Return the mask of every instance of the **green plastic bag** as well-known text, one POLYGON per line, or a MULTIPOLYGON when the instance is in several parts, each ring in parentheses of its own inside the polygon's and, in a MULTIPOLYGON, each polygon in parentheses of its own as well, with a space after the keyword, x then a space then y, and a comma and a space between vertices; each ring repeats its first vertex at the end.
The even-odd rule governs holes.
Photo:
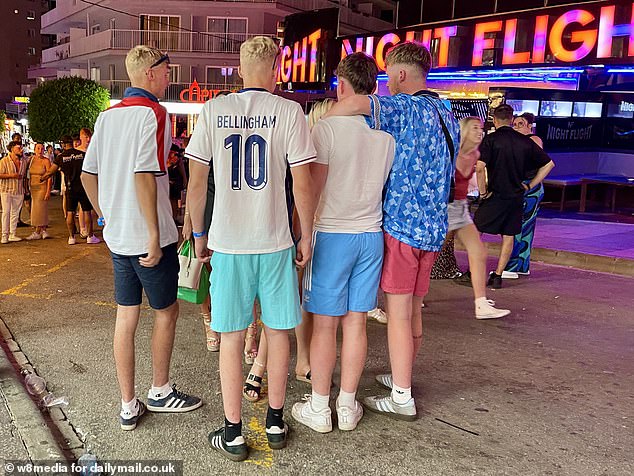
MULTIPOLYGON (((199 304, 203 303, 209 293, 210 281, 210 273, 207 267, 204 264, 201 269, 198 289, 192 289, 179 286, 177 296, 180 299, 195 304, 199 304)), ((179 249, 179 254, 185 256, 189 255, 192 244, 190 240, 186 240, 179 249)), ((195 257, 195 252, 192 247, 191 251, 195 257)))

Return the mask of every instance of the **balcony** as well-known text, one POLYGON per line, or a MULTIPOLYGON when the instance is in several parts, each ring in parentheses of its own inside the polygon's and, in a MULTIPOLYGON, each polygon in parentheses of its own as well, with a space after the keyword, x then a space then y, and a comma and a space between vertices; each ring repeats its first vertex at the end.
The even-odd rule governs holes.
MULTIPOLYGON (((104 87, 109 90, 111 99, 121 99, 126 88, 131 86, 130 81, 120 80, 103 80, 99 83, 104 87)), ((191 89, 191 83, 173 83, 168 86, 162 101, 178 102, 182 102, 181 93, 191 89)), ((236 90, 241 88, 242 84, 208 83, 197 83, 201 90, 209 90, 213 91, 224 90, 236 90)), ((183 93, 187 99, 191 99, 188 93, 183 93)))
POLYGON ((163 31, 111 29, 88 36, 73 38, 70 43, 43 50, 42 65, 63 60, 68 58, 73 59, 110 50, 120 50, 126 52, 136 45, 143 44, 155 47, 163 51, 174 53, 229 54, 238 54, 240 46, 245 40, 258 34, 251 33, 167 32, 163 31))

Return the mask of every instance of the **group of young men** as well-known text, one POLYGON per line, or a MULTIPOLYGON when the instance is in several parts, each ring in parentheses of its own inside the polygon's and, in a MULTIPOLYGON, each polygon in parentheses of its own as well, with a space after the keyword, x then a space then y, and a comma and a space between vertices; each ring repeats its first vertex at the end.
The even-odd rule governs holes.
MULTIPOLYGON (((337 105, 310 132, 300 105, 272 94, 275 88, 280 49, 270 37, 254 37, 241 44, 239 72, 245 89, 205 103, 185 153, 191 165, 188 198, 197 258, 211 262, 212 329, 222 334, 219 361, 225 424, 208 436, 211 446, 233 461, 243 461, 249 454, 242 432, 242 355, 245 328, 251 323, 254 299, 259 299, 269 351, 267 361, 269 403, 265 429, 271 449, 285 448, 289 431, 283 417, 289 359, 288 332, 301 322, 296 267, 306 267, 303 288, 303 307, 315 316, 311 350, 312 395, 292 408, 293 419, 319 432, 332 431, 330 390, 336 358, 336 332, 340 323, 343 329, 341 387, 335 406, 339 430, 354 430, 365 409, 403 420, 416 419, 416 407, 411 388, 413 362, 422 342, 421 301, 428 291, 432 264, 445 239, 454 150, 459 150, 459 127, 447 104, 425 86, 432 59, 426 47, 409 41, 395 46, 386 57, 389 97, 373 96, 378 70, 373 58, 358 52, 343 59, 338 68, 337 105), (367 354, 366 313, 375 307, 379 285, 385 293, 391 372, 376 377, 391 393, 357 401, 356 392, 367 354), (301 233, 295 243, 291 234, 286 187, 289 172, 301 233), (212 166, 215 183, 214 212, 209 230, 203 226, 209 174, 212 166)), ((202 401, 169 385, 169 365, 178 314, 176 244, 178 237, 169 202, 166 162, 170 142, 167 111, 157 102, 169 83, 169 57, 153 48, 138 45, 127 54, 126 67, 132 83, 120 104, 101 114, 83 164, 82 182, 95 209, 105 221, 104 236, 113 258, 117 315, 114 339, 115 362, 122 396, 121 427, 133 430, 146 409, 157 412, 186 412, 200 407, 202 401), (146 406, 134 394, 134 335, 138 322, 143 288, 156 315, 152 343, 153 381, 146 406)))

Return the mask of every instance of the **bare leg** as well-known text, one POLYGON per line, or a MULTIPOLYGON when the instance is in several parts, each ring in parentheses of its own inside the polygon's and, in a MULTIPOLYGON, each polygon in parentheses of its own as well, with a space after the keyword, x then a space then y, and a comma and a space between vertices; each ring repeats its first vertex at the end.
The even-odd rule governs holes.
POLYGON ((75 233, 76 233, 75 229, 74 216, 74 212, 73 212, 68 211, 66 215, 66 223, 69 235, 69 237, 74 237, 75 233))
POLYGON ((366 314, 357 312, 350 311, 341 321, 343 333, 343 340, 341 350, 341 389, 345 392, 352 393, 357 391, 360 378, 364 369, 367 351, 366 314))
POLYGON ((83 214, 84 220, 84 228, 82 228, 86 230, 88 236, 92 236, 93 234, 93 225, 91 212, 84 212, 79 215, 82 216, 83 214))
POLYGON ((415 361, 422 344, 423 335, 422 312, 421 308, 422 306, 423 298, 413 295, 412 297, 411 318, 412 336, 413 342, 412 365, 415 361))
POLYGON ((86 217, 81 206, 82 205, 79 205, 78 210, 78 218, 80 229, 81 233, 82 232, 86 231, 87 227, 86 226, 86 217))
MULTIPOLYGON (((268 351, 268 343, 265 332, 262 332, 260 338, 259 346, 257 355, 251 368, 248 374, 254 375, 262 378, 266 370, 268 351)), ((256 392, 251 390, 246 393, 253 398, 256 398, 257 396, 256 392)))
POLYGON ((242 394, 242 353, 245 331, 228 332, 222 333, 221 338, 219 363, 221 382, 223 405, 225 416, 230 422, 235 423, 239 422, 241 418, 242 394))
POLYGON ((140 310, 140 306, 124 306, 118 305, 116 317, 113 348, 116 370, 121 393, 122 401, 129 402, 135 397, 135 388, 134 384, 135 374, 135 351, 134 340, 139 318, 140 310))
POLYGON ((457 236, 465 247, 468 255, 469 265, 471 273, 471 279, 475 299, 486 297, 486 282, 487 276, 486 267, 487 253, 475 225, 471 224, 457 230, 457 236))
POLYGON ((175 334, 176 323, 179 313, 179 309, 178 300, 174 304, 164 309, 155 311, 155 319, 152 336, 152 354, 153 376, 153 387, 160 387, 168 383, 169 379, 169 370, 175 334))
POLYGON ((313 314, 307 312, 302 309, 302 321, 295 329, 297 345, 297 357, 295 369, 295 374, 305 376, 311 369, 309 357, 310 355, 311 337, 313 332, 313 314))
MULTIPOLYGON (((402 388, 407 388, 411 387, 411 382, 413 359, 415 349, 412 334, 413 329, 412 324, 412 314, 413 294, 397 294, 385 293, 385 298, 386 310, 388 317, 388 341, 389 353, 394 384, 402 388)), ((420 321, 421 332, 422 334, 422 320, 420 321)), ((420 309, 420 300, 417 301, 420 309)))
POLYGON ((268 353, 267 360, 269 406, 274 409, 278 409, 284 406, 288 373, 290 348, 288 334, 288 330, 275 330, 265 326, 264 331, 271 346, 272 351, 268 353))
POLYGON ((337 345, 336 338, 340 317, 328 316, 315 314, 312 338, 310 342, 310 358, 311 380, 312 388, 317 394, 325 396, 330 394, 330 388, 332 380, 332 374, 336 365, 337 351, 337 345))
POLYGON ((496 274, 501 275, 506 267, 512 253, 514 237, 512 236, 502 235, 502 242, 498 264, 496 270, 496 274))

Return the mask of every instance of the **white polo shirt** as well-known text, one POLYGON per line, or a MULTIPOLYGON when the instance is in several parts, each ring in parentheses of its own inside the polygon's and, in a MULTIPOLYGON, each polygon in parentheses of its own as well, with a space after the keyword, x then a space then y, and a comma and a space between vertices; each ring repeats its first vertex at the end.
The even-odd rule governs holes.
POLYGON ((316 154, 302 109, 298 103, 279 97, 260 89, 247 89, 240 92, 217 98, 205 103, 185 153, 188 158, 213 168, 215 184, 214 210, 208 238, 208 249, 229 254, 257 254, 270 253, 287 249, 293 246, 289 225, 289 212, 287 204, 285 183, 288 168, 312 162, 316 154))
POLYGON ((85 155, 82 171, 98 176, 98 193, 99 205, 106 223, 103 232, 104 239, 113 253, 129 256, 146 254, 149 235, 147 225, 139 204, 136 192, 135 173, 150 173, 156 177, 157 189, 157 208, 160 246, 164 247, 178 241, 178 232, 173 219, 169 196, 169 180, 166 174, 167 158, 171 144, 170 122, 166 109, 138 89, 138 94, 127 96, 118 104, 100 114, 95 125, 95 131, 85 155))
POLYGON ((383 189, 389 175, 394 157, 395 142, 391 135, 384 132, 371 129, 362 116, 335 116, 319 120, 312 129, 311 135, 317 151, 317 163, 328 165, 328 172, 326 182, 322 191, 316 214, 315 230, 334 233, 354 233, 377 232, 381 230, 382 220, 382 199, 383 189))

